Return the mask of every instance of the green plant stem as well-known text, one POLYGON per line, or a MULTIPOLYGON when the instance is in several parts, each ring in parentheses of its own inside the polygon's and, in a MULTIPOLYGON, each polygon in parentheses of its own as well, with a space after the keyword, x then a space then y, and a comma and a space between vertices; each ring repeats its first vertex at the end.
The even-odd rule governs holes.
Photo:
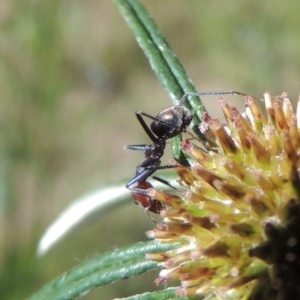
MULTIPOLYGON (((193 92, 196 93, 196 90, 191 80, 188 76, 173 50, 171 48, 153 20, 144 7, 136 0, 115 0, 123 16, 136 37, 138 42, 148 59, 152 68, 172 100, 174 105, 178 105, 180 100, 184 94, 193 92)), ((201 115, 206 111, 199 97, 195 95, 187 97, 186 106, 195 112, 194 123, 198 125, 201 121, 201 115)))
POLYGON ((46 285, 40 290, 29 298, 30 300, 53 299, 72 299, 88 291, 93 288, 111 283, 111 282, 135 276, 150 270, 159 268, 157 263, 145 259, 145 254, 150 253, 164 251, 177 247, 179 245, 173 244, 162 244, 152 241, 148 242, 141 242, 129 247, 122 248, 106 253, 94 257, 88 261, 75 267, 68 272, 58 277, 46 285))

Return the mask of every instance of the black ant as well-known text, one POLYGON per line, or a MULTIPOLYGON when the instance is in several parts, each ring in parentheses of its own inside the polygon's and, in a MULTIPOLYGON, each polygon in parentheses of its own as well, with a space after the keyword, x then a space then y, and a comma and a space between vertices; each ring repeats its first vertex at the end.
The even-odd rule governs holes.
POLYGON ((126 149, 139 151, 143 151, 145 153, 145 157, 142 161, 136 168, 135 176, 125 185, 131 192, 135 202, 146 210, 154 213, 159 214, 163 207, 163 204, 157 200, 153 199, 147 195, 147 190, 153 186, 147 180, 156 170, 163 169, 172 168, 176 165, 167 165, 161 166, 161 157, 163 156, 166 145, 166 141, 184 132, 191 123, 193 118, 192 112, 186 107, 182 105, 188 96, 202 96, 225 95, 230 94, 246 96, 246 94, 234 91, 226 91, 222 92, 186 93, 182 98, 179 105, 170 106, 159 113, 154 117, 146 113, 140 111, 136 112, 136 116, 141 125, 151 140, 153 144, 146 144, 130 145, 126 146, 126 149), (147 117, 153 120, 149 128, 143 117, 147 117))
POLYGON ((147 189, 153 186, 146 180, 157 170, 175 167, 172 165, 167 165, 161 166, 161 157, 163 156, 167 140, 185 131, 191 122, 193 117, 190 111, 185 107, 181 105, 172 106, 162 111, 155 117, 154 117, 143 112, 136 112, 136 115, 140 123, 152 141, 152 144, 133 145, 129 145, 125 148, 132 150, 142 151, 145 153, 145 157, 141 163, 137 167, 135 177, 130 180, 126 185, 126 186, 132 193, 135 202, 146 209, 155 213, 159 213, 162 208, 162 205, 159 201, 150 199, 147 195, 147 189), (149 128, 143 117, 147 117, 153 120, 149 128))

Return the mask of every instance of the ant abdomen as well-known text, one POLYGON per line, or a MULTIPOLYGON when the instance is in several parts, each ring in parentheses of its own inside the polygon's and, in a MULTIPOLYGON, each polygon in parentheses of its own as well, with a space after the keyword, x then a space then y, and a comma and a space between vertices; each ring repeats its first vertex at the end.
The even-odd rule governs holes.
MULTIPOLYGON (((147 211, 153 212, 154 213, 159 214, 160 212, 164 207, 164 205, 159 201, 155 199, 153 199, 149 196, 148 195, 136 192, 133 191, 131 194, 136 204, 140 206, 147 211)), ((150 188, 153 188, 152 184, 147 181, 144 181, 139 183, 136 187, 137 188, 142 190, 146 190, 150 188)))

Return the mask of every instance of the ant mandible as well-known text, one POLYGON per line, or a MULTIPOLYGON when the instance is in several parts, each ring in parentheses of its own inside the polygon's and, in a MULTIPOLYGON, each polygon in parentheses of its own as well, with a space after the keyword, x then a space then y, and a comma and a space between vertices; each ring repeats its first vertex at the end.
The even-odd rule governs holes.
POLYGON ((126 184, 126 188, 130 190, 135 203, 143 207, 146 211, 150 211, 158 215, 164 206, 161 202, 147 195, 147 189, 152 188, 152 184, 146 180, 157 170, 160 169, 174 168, 174 165, 165 165, 161 166, 161 157, 163 156, 166 145, 166 141, 186 131, 187 127, 191 124, 193 118, 193 114, 188 108, 183 105, 188 96, 202 96, 225 95, 229 94, 247 96, 247 94, 234 91, 225 91, 219 92, 186 93, 181 99, 179 105, 170 106, 159 113, 154 117, 146 113, 140 111, 136 112, 136 116, 141 125, 151 140, 153 144, 146 144, 130 145, 126 146, 126 149, 145 152, 145 156, 141 163, 136 168, 135 176, 126 184), (152 123, 148 126, 144 119, 145 117, 152 119, 152 123))

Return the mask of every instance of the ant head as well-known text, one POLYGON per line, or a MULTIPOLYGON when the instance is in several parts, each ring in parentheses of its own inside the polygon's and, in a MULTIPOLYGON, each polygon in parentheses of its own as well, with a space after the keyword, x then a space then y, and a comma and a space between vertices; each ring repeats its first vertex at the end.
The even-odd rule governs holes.
POLYGON ((165 139, 169 139, 185 131, 190 124, 192 120, 193 116, 189 109, 180 105, 172 106, 162 111, 156 116, 151 124, 151 130, 160 138, 165 139))

